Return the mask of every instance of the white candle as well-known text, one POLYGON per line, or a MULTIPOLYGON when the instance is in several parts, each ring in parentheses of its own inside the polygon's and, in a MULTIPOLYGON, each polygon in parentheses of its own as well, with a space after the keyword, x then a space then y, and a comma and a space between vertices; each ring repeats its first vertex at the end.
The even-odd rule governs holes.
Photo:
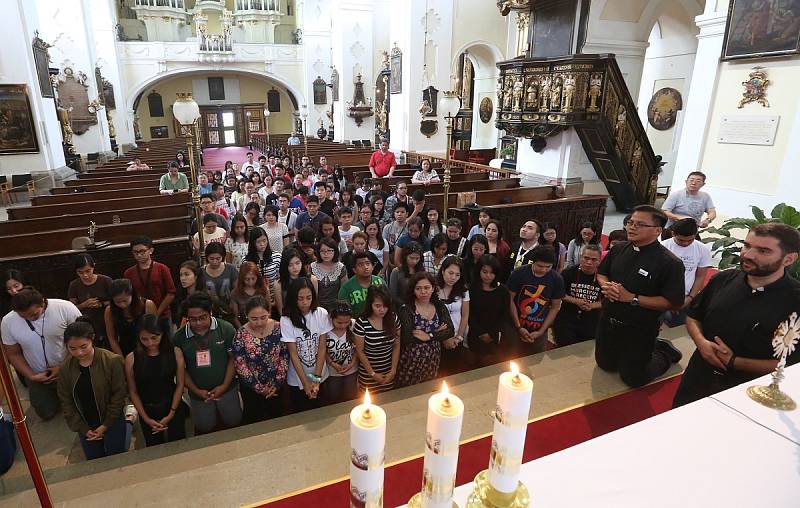
POLYGON ((532 399, 533 383, 529 377, 519 372, 515 363, 511 361, 511 372, 505 372, 500 376, 496 408, 491 452, 488 473, 489 481, 492 487, 501 492, 510 494, 516 491, 520 468, 522 461, 528 418, 532 399))
POLYGON ((351 423, 350 428, 351 455, 350 460, 350 506, 357 508, 382 508, 383 502, 384 463, 386 421, 385 412, 379 407, 371 403, 368 390, 364 398, 364 403, 355 407, 350 414, 351 423))
POLYGON ((451 508, 458 459, 459 443, 463 419, 464 405, 460 398, 448 392, 446 383, 442 383, 442 391, 433 395, 429 398, 423 471, 423 481, 420 499, 422 508, 451 508))

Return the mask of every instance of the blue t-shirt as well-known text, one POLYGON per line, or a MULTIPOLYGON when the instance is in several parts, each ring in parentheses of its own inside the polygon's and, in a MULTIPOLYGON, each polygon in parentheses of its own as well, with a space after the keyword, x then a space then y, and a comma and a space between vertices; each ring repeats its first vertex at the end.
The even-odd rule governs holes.
POLYGON ((413 241, 415 241, 423 247, 423 251, 427 251, 430 247, 430 243, 429 239, 425 238, 421 235, 417 238, 413 240, 407 233, 403 233, 398 239, 395 245, 396 248, 403 248, 413 241))
POLYGON ((325 213, 320 211, 312 219, 308 212, 303 212, 298 215, 295 223, 295 227, 298 231, 307 225, 311 225, 316 231, 320 222, 324 219, 330 217, 325 213))
POLYGON ((507 285, 508 289, 516 294, 514 301, 520 321, 520 325, 529 331, 537 331, 542 325, 545 320, 550 309, 550 304, 553 299, 562 299, 565 295, 564 282, 560 274, 551 269, 542 277, 535 277, 532 265, 526 265, 514 270, 509 278, 507 285))

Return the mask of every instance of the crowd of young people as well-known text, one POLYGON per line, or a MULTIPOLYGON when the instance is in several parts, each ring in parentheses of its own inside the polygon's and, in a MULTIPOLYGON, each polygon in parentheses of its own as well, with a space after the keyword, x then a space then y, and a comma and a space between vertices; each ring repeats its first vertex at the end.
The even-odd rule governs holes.
MULTIPOLYGON (((195 249, 204 255, 205 265, 187 259, 176 274, 154 258, 154 243, 147 237, 134 238, 130 246, 135 263, 117 279, 96 272, 94 260, 87 254, 78 255, 67 300, 47 298, 25 283, 23 273, 8 272, 4 281, 9 310, 2 322, 2 338, 17 374, 27 382, 32 408, 45 420, 63 412, 69 428, 79 434, 87 459, 122 452, 129 448, 131 423, 137 414, 148 446, 184 438, 187 418, 199 434, 353 399, 366 389, 381 392, 517 357, 594 338, 598 330, 604 297, 617 304, 625 295, 612 283, 618 253, 604 262, 598 224, 584 223, 566 248, 558 239, 555 225, 529 220, 522 224, 516 241, 509 243, 488 209, 479 211, 478 222, 465 236, 458 218, 442 223, 440 211, 426 203, 424 191, 410 195, 402 182, 391 196, 384 193, 379 179, 350 186, 322 159, 318 168, 308 160, 294 177, 270 157, 255 163, 250 153, 241 170, 226 163, 225 186, 215 182, 201 199, 203 246, 195 235, 195 249)), ((640 223, 667 221, 659 209, 639 206, 627 231, 641 231, 640 223)), ((684 248, 693 230, 679 224, 676 230, 684 248)), ((667 365, 678 360, 663 346, 667 365)), ((693 284, 686 301, 700 289, 693 284)), ((683 287, 683 271, 674 274, 683 287)))

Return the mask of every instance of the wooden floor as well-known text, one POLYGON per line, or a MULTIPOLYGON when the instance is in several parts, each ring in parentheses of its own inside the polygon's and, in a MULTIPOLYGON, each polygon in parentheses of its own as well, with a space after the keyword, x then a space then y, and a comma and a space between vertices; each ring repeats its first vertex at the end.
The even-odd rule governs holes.
MULTIPOLYGON (((354 403, 345 403, 274 420, 89 462, 71 463, 80 459, 68 451, 67 442, 75 440, 60 418, 44 424, 32 422, 34 438, 46 467, 53 497, 58 506, 83 508, 117 506, 196 506, 233 507, 260 501, 340 478, 347 474, 349 447, 349 412, 354 403)), ((596 369, 591 341, 521 359, 522 368, 534 378, 535 386, 531 418, 537 418, 611 397, 627 390, 617 376, 596 369)), ((420 454, 423 449, 427 396, 438 388, 438 381, 381 394, 377 401, 386 411, 388 417, 386 462, 390 463, 420 454)), ((488 414, 494 407, 498 375, 507 367, 499 365, 457 375, 447 379, 453 391, 463 399, 466 407, 462 439, 469 439, 490 433, 492 421, 488 414)), ((2 506, 37 506, 36 499, 20 457, 13 473, 0 479, 2 506)), ((684 352, 684 360, 669 371, 666 377, 681 373, 694 347, 683 326, 662 333, 684 352)))

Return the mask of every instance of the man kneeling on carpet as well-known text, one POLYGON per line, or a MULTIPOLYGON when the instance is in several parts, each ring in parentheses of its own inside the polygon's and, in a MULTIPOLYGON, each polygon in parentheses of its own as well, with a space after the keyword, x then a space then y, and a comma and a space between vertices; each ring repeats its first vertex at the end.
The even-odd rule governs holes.
MULTIPOLYGON (((791 226, 777 223, 766 223, 751 228, 746 237, 740 255, 740 268, 725 270, 713 277, 688 308, 686 326, 697 347, 685 370, 673 403, 675 408, 770 373, 775 369, 777 362, 773 357, 773 340, 776 330, 786 322, 786 332, 797 334, 800 323, 800 281, 788 274, 786 269, 796 263, 800 249, 800 232, 791 226)), ((800 347, 787 357, 787 365, 800 362, 800 347)))
POLYGON ((657 241, 668 219, 661 210, 648 205, 642 205, 635 208, 631 218, 625 222, 629 240, 614 247, 601 263, 597 277, 605 298, 597 332, 595 354, 597 365, 605 371, 619 371, 622 381, 632 387, 643 386, 667 371, 671 364, 679 362, 682 355, 669 341, 657 338, 659 327, 659 317, 664 311, 681 308, 684 301, 684 267, 681 261, 657 241))

